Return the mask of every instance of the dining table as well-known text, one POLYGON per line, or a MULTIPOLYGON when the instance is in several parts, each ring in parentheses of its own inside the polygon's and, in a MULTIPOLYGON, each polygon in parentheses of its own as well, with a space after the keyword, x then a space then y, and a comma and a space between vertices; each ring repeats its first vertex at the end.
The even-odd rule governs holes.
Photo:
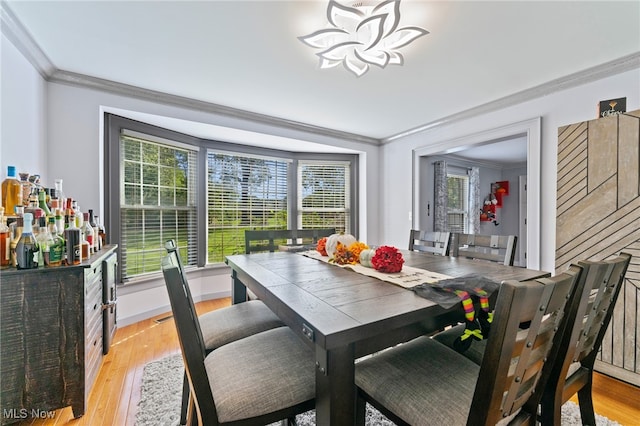
MULTIPOLYGON (((353 268, 338 266, 312 255, 287 251, 232 255, 226 257, 226 263, 231 267, 232 287, 232 304, 247 301, 247 288, 267 305, 283 322, 297 333, 314 351, 316 371, 316 425, 350 426, 354 424, 356 408, 355 364, 357 359, 420 336, 435 332, 465 319, 460 302, 448 308, 418 294, 410 288, 357 272, 353 268)), ((455 278, 477 275, 499 283, 505 280, 522 281, 550 276, 549 272, 457 257, 443 256, 403 250, 404 268, 455 278)))

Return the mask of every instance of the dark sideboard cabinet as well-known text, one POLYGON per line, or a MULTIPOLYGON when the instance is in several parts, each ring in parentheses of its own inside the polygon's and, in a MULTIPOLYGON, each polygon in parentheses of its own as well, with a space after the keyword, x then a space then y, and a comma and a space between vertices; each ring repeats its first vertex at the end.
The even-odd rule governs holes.
POLYGON ((45 412, 71 406, 75 418, 85 414, 88 394, 94 382, 116 327, 116 316, 115 269, 117 265, 116 245, 108 245, 79 265, 27 270, 6 269, 0 271, 0 406, 1 411, 0 424, 6 424, 40 415, 45 412))

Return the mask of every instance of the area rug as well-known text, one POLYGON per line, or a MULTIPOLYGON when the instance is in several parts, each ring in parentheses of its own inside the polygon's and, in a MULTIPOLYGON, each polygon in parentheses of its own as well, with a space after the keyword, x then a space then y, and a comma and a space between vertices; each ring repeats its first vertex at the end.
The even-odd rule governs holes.
MULTIPOLYGON (((179 426, 183 373, 183 367, 181 355, 173 355, 157 361, 151 362, 144 367, 142 379, 141 396, 136 417, 136 426, 179 426)), ((569 401, 562 406, 562 426, 568 426, 581 425, 579 409, 577 405, 569 401)), ((367 416, 366 425, 375 426, 394 426, 396 425, 371 406, 367 406, 367 416)), ((296 421, 299 426, 315 426, 315 414, 313 410, 297 416, 296 421)), ((619 423, 596 414, 596 425, 601 426, 620 426, 619 423)), ((272 426, 279 425, 274 423, 272 426)))

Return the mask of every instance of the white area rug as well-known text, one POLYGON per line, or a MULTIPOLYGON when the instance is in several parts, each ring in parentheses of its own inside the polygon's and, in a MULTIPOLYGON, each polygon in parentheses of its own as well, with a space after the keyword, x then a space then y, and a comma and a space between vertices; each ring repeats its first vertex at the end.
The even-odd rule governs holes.
MULTIPOLYGON (((136 426, 174 426, 179 425, 183 375, 183 367, 181 355, 174 355, 147 364, 144 368, 142 380, 141 398, 138 407, 138 411, 136 415, 136 426)), ((562 426, 581 425, 579 409, 577 405, 571 402, 566 402, 562 408, 562 426)), ((373 426, 393 426, 395 425, 375 409, 368 407, 366 424, 373 426)), ((299 426, 315 426, 315 413, 311 411, 298 416, 296 420, 299 426)), ((596 415, 597 426, 621 426, 616 422, 602 416, 596 415)))

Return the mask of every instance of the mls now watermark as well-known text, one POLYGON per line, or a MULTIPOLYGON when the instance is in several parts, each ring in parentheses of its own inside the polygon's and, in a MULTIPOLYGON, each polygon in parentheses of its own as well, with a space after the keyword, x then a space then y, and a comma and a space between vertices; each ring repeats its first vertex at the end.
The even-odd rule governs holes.
POLYGON ((21 409, 2 409, 3 418, 8 419, 51 419, 55 418, 55 410, 30 409, 23 408, 21 409))

